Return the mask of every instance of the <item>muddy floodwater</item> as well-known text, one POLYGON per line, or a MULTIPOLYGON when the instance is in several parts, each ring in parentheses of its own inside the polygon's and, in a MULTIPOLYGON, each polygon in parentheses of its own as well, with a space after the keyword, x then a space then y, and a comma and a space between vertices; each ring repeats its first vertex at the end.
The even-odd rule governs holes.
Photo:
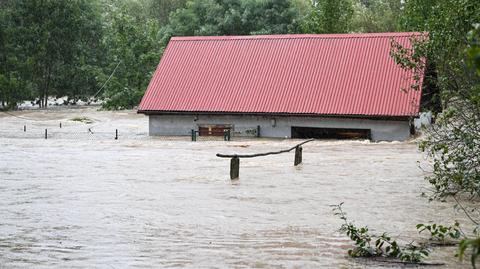
MULTIPOLYGON (((357 225, 368 225, 373 233, 387 232, 404 242, 421 239, 414 225, 431 221, 450 225, 456 220, 464 221, 463 215, 454 211, 451 203, 429 202, 421 194, 429 187, 423 178, 425 174, 419 167, 427 164, 414 142, 372 143, 365 141, 315 141, 303 147, 303 165, 293 167, 293 153, 241 160, 240 180, 232 183, 229 178, 229 159, 216 158, 215 153, 253 153, 284 149, 294 145, 301 140, 275 140, 271 139, 191 142, 189 137, 151 138, 147 136, 148 118, 133 111, 107 112, 88 108, 0 113, 0 268, 394 268, 399 265, 352 259, 345 254, 352 243, 337 231, 342 222, 332 214, 330 205, 344 202, 344 210, 357 225), (119 139, 115 140, 115 129, 119 130, 119 139), (44 138, 44 129, 48 129, 48 139, 44 138)), ((434 248, 427 261, 447 263, 442 268, 469 268, 468 263, 461 263, 454 257, 455 247, 434 248)))

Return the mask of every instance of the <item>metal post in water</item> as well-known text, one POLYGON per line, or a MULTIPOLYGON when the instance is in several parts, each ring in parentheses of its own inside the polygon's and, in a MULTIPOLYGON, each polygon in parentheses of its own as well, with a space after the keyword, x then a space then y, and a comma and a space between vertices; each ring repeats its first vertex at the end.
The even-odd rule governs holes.
POLYGON ((48 133, 47 129, 45 129, 45 139, 47 139, 48 133))
POLYGON ((230 129, 224 129, 224 141, 229 141, 231 140, 231 136, 230 129))
POLYGON ((26 125, 24 125, 24 132, 26 132, 26 125))
POLYGON ((298 147, 297 148, 296 146, 295 151, 294 166, 296 166, 302 163, 302 150, 303 150, 301 146, 298 147))
POLYGON ((62 123, 60 121, 59 126, 61 129, 62 127, 62 123))
POLYGON ((191 141, 196 141, 196 133, 194 129, 192 129, 191 132, 191 141))
POLYGON ((240 159, 237 157, 233 157, 232 159, 231 157, 230 170, 230 176, 231 180, 235 180, 239 178, 239 165, 240 159))
POLYGON ((116 129, 115 140, 118 140, 118 129, 116 129))

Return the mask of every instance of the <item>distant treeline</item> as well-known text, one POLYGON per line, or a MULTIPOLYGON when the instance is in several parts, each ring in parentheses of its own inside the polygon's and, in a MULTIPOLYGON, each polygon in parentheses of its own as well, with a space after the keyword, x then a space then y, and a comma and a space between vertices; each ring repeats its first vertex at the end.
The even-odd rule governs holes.
POLYGON ((431 15, 444 1, 436 0, 273 0, 61 0, 0 0, 0 101, 3 108, 13 108, 20 102, 26 100, 36 100, 39 106, 45 106, 48 96, 67 96, 75 100, 94 97, 104 99, 106 108, 113 109, 131 108, 138 104, 167 43, 171 36, 276 34, 297 33, 329 33, 419 31, 430 30, 431 15))

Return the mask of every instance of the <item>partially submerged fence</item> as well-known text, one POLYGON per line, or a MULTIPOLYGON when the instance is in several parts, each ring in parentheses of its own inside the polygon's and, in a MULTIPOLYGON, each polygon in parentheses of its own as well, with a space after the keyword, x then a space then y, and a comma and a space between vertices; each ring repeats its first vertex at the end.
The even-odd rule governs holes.
MULTIPOLYGON (((200 136, 203 138, 207 137, 208 138, 223 137, 223 140, 226 141, 231 141, 231 129, 224 129, 221 134, 217 134, 214 136, 200 136)), ((196 141, 199 139, 200 135, 200 131, 192 129, 191 132, 191 141, 196 141)))
POLYGON ((128 128, 122 129, 123 131, 111 126, 103 127, 84 125, 77 125, 66 122, 60 122, 55 124, 50 123, 48 124, 26 124, 14 126, 10 126, 7 128, 0 128, 0 138, 25 139, 60 139, 83 140, 117 140, 123 138, 131 139, 148 137, 148 132, 141 132, 128 128))
POLYGON ((301 146, 309 142, 314 141, 314 138, 309 140, 305 141, 294 146, 288 149, 272 152, 261 153, 253 154, 221 154, 219 153, 215 156, 222 158, 231 158, 230 165, 230 179, 235 180, 239 178, 240 158, 251 158, 278 154, 285 153, 289 152, 295 149, 294 166, 296 166, 302 163, 302 154, 303 148, 301 146))
POLYGON ((74 122, 65 121, 61 122, 50 121, 46 122, 37 122, 16 124, 8 126, 2 126, 0 129, 0 138, 23 139, 48 139, 93 140, 106 140, 139 139, 146 139, 172 141, 198 141, 202 142, 215 141, 231 141, 233 137, 231 131, 226 129, 221 133, 214 136, 203 134, 196 130, 187 131, 183 136, 149 136, 148 131, 144 128, 138 128, 121 126, 116 126, 111 124, 95 123, 81 124, 74 122))

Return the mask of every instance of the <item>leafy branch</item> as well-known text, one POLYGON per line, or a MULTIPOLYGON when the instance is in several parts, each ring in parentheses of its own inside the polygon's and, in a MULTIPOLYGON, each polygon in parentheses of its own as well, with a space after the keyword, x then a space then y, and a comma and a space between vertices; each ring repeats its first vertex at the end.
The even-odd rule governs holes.
POLYGON ((454 241, 452 242, 447 240, 457 240, 464 235, 460 228, 460 224, 456 221, 453 226, 449 226, 439 225, 435 223, 433 224, 417 224, 416 227, 419 233, 426 232, 430 233, 430 241, 434 241, 439 242, 440 245, 450 245, 458 243, 454 241))
POLYGON ((429 255, 429 250, 424 246, 416 245, 412 242, 403 246, 399 245, 396 240, 392 239, 387 233, 383 233, 382 235, 378 236, 370 234, 367 226, 362 227, 358 227, 347 219, 347 214, 342 210, 343 203, 331 206, 334 214, 344 221, 340 229, 340 232, 344 233, 355 243, 355 248, 348 250, 349 257, 380 257, 396 259, 402 262, 409 263, 419 263, 429 255))

